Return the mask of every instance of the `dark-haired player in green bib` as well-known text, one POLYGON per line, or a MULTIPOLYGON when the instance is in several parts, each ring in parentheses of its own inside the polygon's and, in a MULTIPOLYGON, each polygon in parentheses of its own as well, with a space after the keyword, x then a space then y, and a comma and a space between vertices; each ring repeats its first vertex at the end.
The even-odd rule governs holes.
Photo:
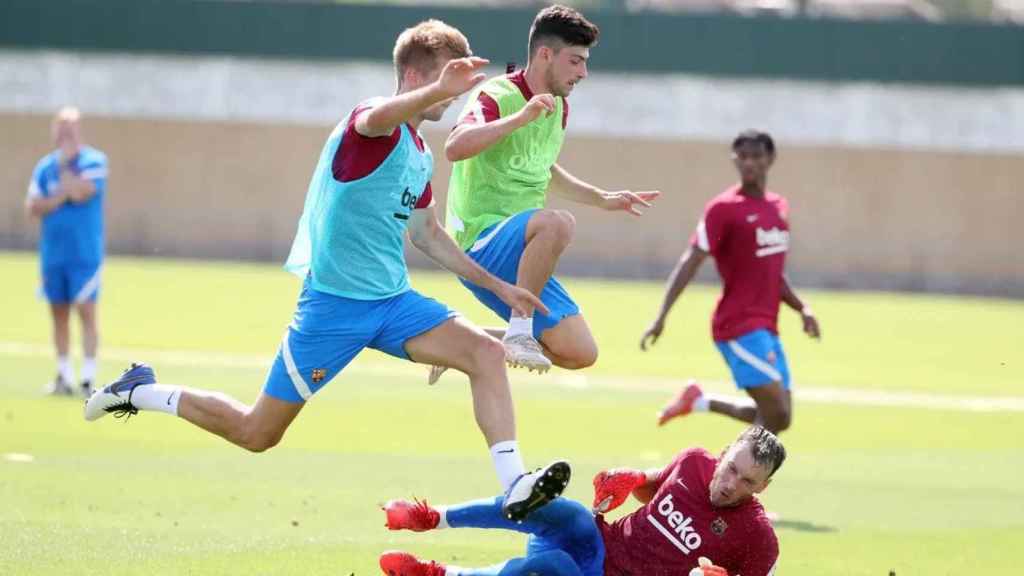
MULTIPOLYGON (((510 323, 506 327, 487 331, 503 340, 508 364, 544 372, 553 364, 569 369, 590 367, 597 359, 597 346, 578 306, 552 275, 558 260, 572 238, 576 220, 568 211, 545 208, 548 191, 573 201, 606 209, 640 215, 640 209, 658 196, 659 192, 608 192, 577 179, 557 164, 568 117, 567 95, 586 76, 589 51, 598 39, 599 29, 573 8, 554 5, 538 12, 529 35, 529 58, 527 68, 487 80, 471 94, 459 121, 446 143, 446 156, 454 163, 447 199, 447 229, 470 257, 496 276, 538 294, 550 312, 517 316, 488 289, 463 281, 480 301, 510 323)), ((444 368, 436 367, 431 371, 430 383, 437 380, 444 368)))

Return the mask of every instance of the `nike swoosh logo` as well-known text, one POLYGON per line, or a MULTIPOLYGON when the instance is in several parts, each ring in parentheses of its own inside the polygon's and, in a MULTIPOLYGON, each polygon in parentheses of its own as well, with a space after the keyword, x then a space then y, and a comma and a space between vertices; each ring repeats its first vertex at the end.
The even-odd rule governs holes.
POLYGON ((680 480, 675 480, 677 481, 675 482, 688 491, 689 491, 689 489, 687 485, 680 480))
POLYGON ((175 393, 172 393, 168 398, 166 403, 169 407, 171 404, 171 402, 174 397, 175 393))
POLYGON ((514 453, 516 451, 513 449, 509 449, 505 450, 501 450, 497 451, 497 453, 502 454, 514 453))

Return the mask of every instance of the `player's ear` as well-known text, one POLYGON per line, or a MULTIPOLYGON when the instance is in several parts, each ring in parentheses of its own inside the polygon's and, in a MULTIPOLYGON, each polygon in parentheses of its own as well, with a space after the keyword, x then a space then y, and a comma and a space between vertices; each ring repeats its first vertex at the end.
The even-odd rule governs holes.
POLYGON ((760 487, 753 492, 756 494, 758 494, 764 491, 772 481, 772 477, 768 477, 768 478, 764 480, 764 481, 760 487))
POLYGON ((767 155, 766 167, 770 168, 773 165, 776 158, 776 153, 772 152, 767 155))

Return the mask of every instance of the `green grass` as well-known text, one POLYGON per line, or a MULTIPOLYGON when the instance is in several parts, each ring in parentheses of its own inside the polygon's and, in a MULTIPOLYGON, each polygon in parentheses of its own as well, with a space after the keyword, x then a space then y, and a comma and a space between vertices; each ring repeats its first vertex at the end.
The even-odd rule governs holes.
MULTIPOLYGON (((377 574, 376 555, 388 548, 404 548, 427 557, 464 565, 489 564, 518 553, 523 539, 509 534, 457 531, 412 535, 385 531, 377 503, 413 494, 442 503, 492 494, 497 488, 485 449, 474 424, 465 378, 449 375, 434 389, 424 385, 425 372, 370 352, 310 402, 278 448, 253 456, 164 415, 142 414, 127 424, 111 419, 86 424, 78 402, 40 396, 41 386, 52 373, 45 306, 31 297, 37 283, 34 258, 23 254, 0 254, 5 283, 0 300, 0 453, 31 454, 32 463, 0 460, 0 574, 247 574, 377 574)), ((1024 538, 1024 414, 800 403, 796 408, 794 428, 783 436, 792 456, 764 497, 768 507, 782 515, 780 575, 842 575, 1015 573, 1014 546, 1024 538)), ((589 477, 603 466, 654 466, 687 445, 722 446, 740 429, 736 422, 703 414, 663 430, 652 427, 652 415, 674 384, 630 386, 631 381, 695 376, 724 382, 729 377, 708 336, 708 319, 717 291, 698 287, 683 296, 656 351, 642 355, 635 343, 661 298, 659 284, 568 280, 602 346, 601 360, 588 372, 616 385, 576 389, 558 385, 552 377, 515 379, 521 442, 531 464, 567 455, 577 474, 568 496, 589 501, 589 477)), ((979 396, 1021 396, 1020 326, 1024 323, 1024 304, 1007 301, 883 294, 806 292, 822 322, 826 338, 819 344, 802 337, 792 313, 784 313, 783 331, 797 386, 887 390, 979 396)), ((198 361, 157 364, 162 380, 222 390, 248 402, 256 396, 294 305, 298 282, 274 266, 111 258, 105 271, 101 318, 105 350, 185 351, 198 361), (202 364, 211 354, 258 361, 202 364)), ((486 324, 493 319, 449 276, 417 273, 413 284, 486 324)), ((121 361, 107 360, 102 366, 104 380, 117 374, 121 361)))

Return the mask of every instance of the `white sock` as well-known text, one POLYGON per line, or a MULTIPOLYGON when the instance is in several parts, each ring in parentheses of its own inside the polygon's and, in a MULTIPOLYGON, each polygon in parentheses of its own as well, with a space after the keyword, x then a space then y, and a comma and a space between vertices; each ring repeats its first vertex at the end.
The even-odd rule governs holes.
POLYGON ((503 490, 507 490, 516 479, 526 471, 524 465, 517 441, 511 440, 509 441, 499 442, 490 447, 491 456, 495 469, 503 490))
POLYGON ((151 385, 141 385, 134 388, 131 397, 132 405, 141 410, 160 411, 177 416, 182 387, 169 385, 155 384, 151 385))
POLYGON ((531 336, 533 335, 533 317, 523 317, 511 316, 508 330, 506 331, 505 338, 508 338, 520 334, 527 334, 531 336))
POLYGON ((456 566, 446 566, 445 572, 445 576, 460 576, 466 569, 456 566))
POLYGON ((82 381, 88 381, 93 382, 95 380, 97 369, 97 365, 95 357, 85 357, 83 360, 81 370, 81 377, 82 381))
POLYGON ((69 357, 65 355, 66 356, 59 356, 57 360, 57 366, 58 372, 63 380, 70 385, 74 380, 74 372, 69 357))
POLYGON ((709 410, 709 406, 710 400, 707 395, 703 395, 694 400, 692 407, 692 411, 697 412, 703 412, 709 410))
POLYGON ((448 506, 436 506, 432 507, 439 513, 439 522, 435 529, 443 529, 450 528, 446 516, 448 506))

